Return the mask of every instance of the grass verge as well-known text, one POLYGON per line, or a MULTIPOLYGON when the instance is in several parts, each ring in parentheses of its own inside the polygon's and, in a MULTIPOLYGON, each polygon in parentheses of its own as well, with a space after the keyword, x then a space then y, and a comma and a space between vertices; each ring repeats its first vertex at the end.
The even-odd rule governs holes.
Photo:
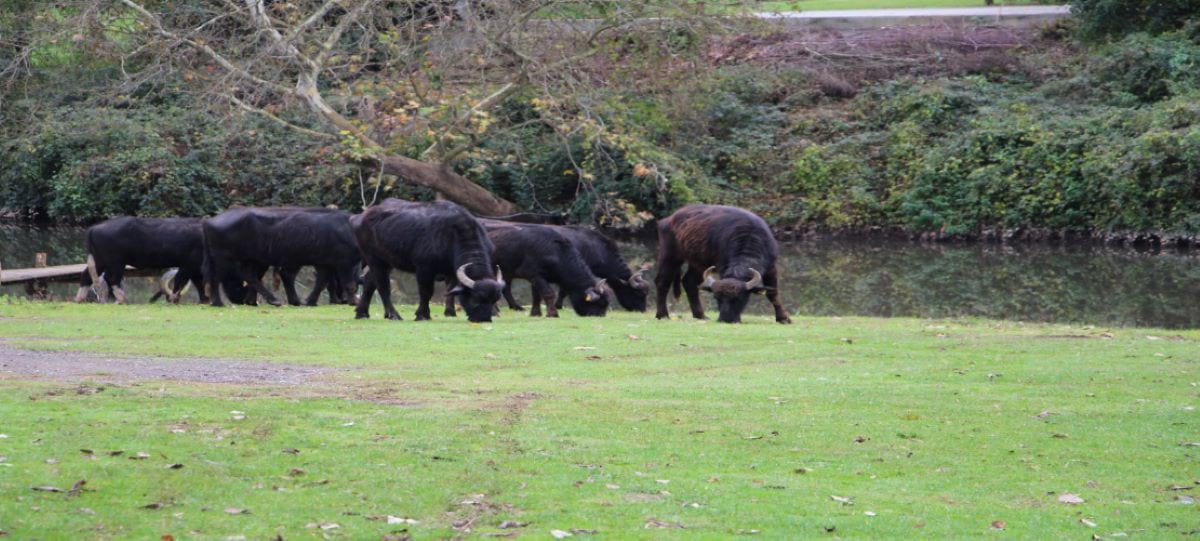
POLYGON ((0 371, 0 529, 15 538, 295 538, 512 534, 544 539, 554 530, 613 538, 679 536, 716 538, 755 533, 766 539, 835 535, 856 538, 989 536, 1001 528, 1020 538, 1045 538, 1117 534, 1175 535, 1199 528, 1193 497, 1200 443, 1196 422, 1200 332, 1091 328, 976 320, 801 318, 788 327, 758 316, 737 327, 685 320, 655 321, 651 314, 616 314, 608 318, 544 320, 508 313, 488 326, 441 318, 422 323, 381 321, 354 321, 347 307, 259 309, 148 305, 122 307, 0 301, 0 336, 9 346, 174 357, 215 356, 341 367, 323 380, 296 386, 223 385, 158 381, 107 383, 103 374, 82 383, 36 380, 0 371), (1078 495, 1082 504, 1060 503, 1063 493, 1078 495))

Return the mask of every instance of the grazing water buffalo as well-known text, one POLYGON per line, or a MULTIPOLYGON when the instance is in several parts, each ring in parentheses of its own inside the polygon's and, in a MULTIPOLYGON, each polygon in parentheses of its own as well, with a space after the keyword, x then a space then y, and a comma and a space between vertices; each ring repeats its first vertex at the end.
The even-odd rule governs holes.
MULTIPOLYGON (((354 292, 354 270, 361 260, 350 225, 350 213, 331 209, 290 207, 272 208, 245 207, 232 209, 203 221, 205 255, 204 264, 205 286, 211 288, 212 306, 222 306, 217 284, 243 280, 249 285, 250 295, 259 294, 270 304, 278 306, 280 302, 260 280, 268 268, 295 269, 304 266, 313 266, 322 271, 335 274, 343 292, 341 299, 352 299, 354 292)), ((300 304, 292 280, 283 280, 289 303, 300 304)), ((227 290, 227 296, 236 303, 238 298, 227 290)))
POLYGON ((776 320, 780 323, 792 323, 779 298, 776 262, 779 249, 768 226, 760 217, 748 211, 734 207, 711 205, 688 205, 658 223, 657 288, 657 318, 669 318, 666 301, 669 289, 674 285, 677 297, 680 284, 686 293, 694 318, 705 319, 697 288, 712 292, 717 302, 720 322, 738 323, 751 293, 765 293, 774 307, 776 320), (688 266, 687 272, 681 276, 680 271, 685 262, 688 266))
POLYGON ((483 228, 470 213, 458 205, 445 201, 422 203, 388 199, 353 219, 353 229, 369 272, 362 295, 356 307, 356 318, 368 318, 372 293, 378 288, 387 319, 401 320, 392 303, 389 275, 392 268, 416 274, 421 301, 415 315, 418 321, 431 319, 429 304, 437 277, 452 277, 454 285, 448 293, 457 296, 472 322, 491 322, 494 306, 505 286, 501 273, 493 273, 492 253, 493 246, 483 228))
MULTIPOLYGON (((645 268, 633 271, 621 255, 615 242, 600 232, 581 226, 545 226, 554 228, 565 236, 575 247, 593 274, 606 280, 606 285, 611 288, 619 304, 627 311, 645 312, 650 284, 644 277, 645 268)), ((561 309, 563 305, 564 295, 559 295, 556 306, 561 309)))
POLYGON ((107 302, 110 286, 118 304, 128 302, 123 286, 123 278, 126 265, 138 268, 159 269, 178 268, 168 295, 170 302, 177 302, 184 285, 191 281, 197 285, 200 302, 207 302, 208 298, 200 286, 203 251, 201 220, 197 218, 157 218, 117 217, 89 227, 86 236, 86 247, 88 254, 88 268, 80 276, 80 286, 75 301, 86 301, 88 289, 95 284, 100 302, 107 302))
MULTIPOLYGON (((482 223, 495 247, 494 257, 497 265, 513 279, 520 278, 531 281, 533 291, 533 305, 530 316, 541 316, 540 303, 545 300, 548 317, 557 317, 556 294, 550 283, 557 283, 569 298, 576 313, 581 316, 604 316, 608 307, 607 294, 611 292, 605 280, 594 275, 572 242, 556 227, 516 223, 483 219, 482 223)), ((512 296, 510 283, 503 292, 511 309, 521 309, 512 296)))

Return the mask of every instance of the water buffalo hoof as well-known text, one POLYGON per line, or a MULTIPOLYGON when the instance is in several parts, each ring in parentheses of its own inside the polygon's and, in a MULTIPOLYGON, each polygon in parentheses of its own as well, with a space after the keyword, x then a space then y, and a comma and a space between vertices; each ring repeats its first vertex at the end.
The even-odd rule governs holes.
POLYGON ((510 305, 509 308, 510 310, 519 311, 523 311, 524 309, 522 306, 518 305, 510 305))
POLYGON ((355 315, 355 319, 369 319, 369 313, 360 312, 356 312, 355 315))
POLYGON ((397 313, 390 313, 385 315, 385 319, 396 321, 402 321, 402 317, 397 313))
POLYGON ((791 324, 793 323, 791 319, 787 317, 781 319, 777 319, 777 322, 781 324, 791 324))
POLYGON ((428 315, 419 315, 421 314, 415 316, 415 321, 428 321, 432 318, 428 315))
POLYGON ((664 319, 670 319, 670 317, 668 313, 658 313, 657 315, 656 313, 656 318, 661 320, 664 319))

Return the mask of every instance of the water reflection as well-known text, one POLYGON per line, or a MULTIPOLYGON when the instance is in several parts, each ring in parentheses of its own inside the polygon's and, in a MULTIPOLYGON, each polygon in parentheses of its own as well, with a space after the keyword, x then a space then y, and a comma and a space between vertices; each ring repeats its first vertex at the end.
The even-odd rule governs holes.
MULTIPOLYGON (((1180 328, 1200 328, 1200 260, 1196 254, 1166 253, 1161 254, 1082 247, 961 245, 932 245, 876 241, 801 241, 781 246, 782 295, 792 314, 937 317, 974 316, 1014 320, 1180 328)), ((29 228, 0 225, 0 261, 7 268, 32 266, 36 251, 48 252, 50 265, 83 261, 83 230, 76 228, 29 228)), ((623 249, 631 262, 653 261, 653 245, 624 242, 623 249)), ((129 288, 132 298, 144 303, 155 290, 152 279, 132 279, 129 288)), ((396 273, 405 302, 412 302, 416 289, 412 277, 396 273)), ((74 284, 53 284, 51 292, 65 299, 74 294, 74 284)), ((749 308, 756 314, 770 314, 769 303, 756 299, 749 308)), ((522 281, 516 291, 519 299, 529 299, 528 287, 522 281)), ((3 294, 23 295, 21 286, 3 287, 3 294)), ((311 283, 311 273, 301 275, 302 296, 311 283)), ((674 314, 687 314, 685 302, 671 307, 674 314)), ((704 297, 711 312, 711 298, 704 297)))

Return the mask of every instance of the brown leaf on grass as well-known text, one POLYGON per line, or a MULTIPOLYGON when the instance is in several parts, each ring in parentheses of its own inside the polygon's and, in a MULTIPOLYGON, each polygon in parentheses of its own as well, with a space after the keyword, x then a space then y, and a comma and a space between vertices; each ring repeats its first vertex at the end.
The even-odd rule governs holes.
POLYGON ((1070 493, 1063 493, 1058 496, 1057 501, 1061 503, 1072 505, 1076 505, 1086 503, 1079 495, 1070 493))
POLYGON ((298 468, 291 468, 289 471, 289 475, 293 477, 301 476, 306 474, 305 470, 298 468))
POLYGON ((643 528, 649 529, 653 528, 664 529, 685 529, 685 526, 679 523, 659 520, 655 518, 648 518, 643 528))
MULTIPOLYGON (((55 465, 59 463, 59 460, 52 458, 44 460, 46 461, 44 462, 49 465, 55 465)), ((0 462, 3 462, 6 457, 0 456, 0 462)))
POLYGON ((43 486, 37 486, 31 487, 33 491, 50 492, 61 493, 66 492, 62 489, 57 487, 45 485, 43 486))
POLYGON ((1175 497, 1176 504, 1177 503, 1186 505, 1190 505, 1195 503, 1195 499, 1193 497, 1184 495, 1179 495, 1175 497))
POLYGON ((163 534, 160 538, 161 541, 175 541, 175 538, 170 534, 163 534))
POLYGON ((830 495, 831 500, 838 502, 846 506, 852 506, 854 503, 852 497, 845 497, 834 495, 830 495))
POLYGON ((225 513, 233 515, 245 514, 249 514, 249 511, 246 509, 229 507, 231 508, 225 508, 224 511, 225 513))
POLYGON ((72 497, 77 496, 81 493, 84 485, 86 485, 86 480, 81 479, 74 483, 71 488, 68 492, 68 497, 72 497))
POLYGON ((160 502, 155 502, 140 507, 144 509, 156 510, 161 509, 167 505, 161 502, 160 502))
POLYGON ((864 436, 857 436, 853 441, 856 443, 864 443, 870 439, 864 436))
POLYGON ((1058 439, 1066 439, 1070 436, 1064 433, 1059 433, 1057 432, 1052 434, 1052 437, 1058 439))
POLYGON ((301 453, 301 451, 295 448, 284 448, 281 452, 288 454, 290 454, 297 455, 301 453))
POLYGON ((1191 490, 1195 487, 1193 486, 1187 486, 1183 485, 1173 484, 1168 487, 1168 490, 1174 491, 1191 490))
POLYGON ((581 535, 592 535, 598 533, 598 530, 592 529, 573 528, 569 530, 572 534, 581 535))
POLYGON ((3 530, 0 530, 0 537, 7 536, 8 534, 8 532, 3 530))
POLYGON ((1086 518, 1081 518, 1080 523, 1090 528, 1095 528, 1097 527, 1097 523, 1086 518))
POLYGON ((1007 525, 1005 521, 1001 520, 997 520, 992 522, 990 526, 992 529, 999 530, 1004 530, 1007 525))
POLYGON ((164 466, 167 469, 181 469, 185 466, 184 465, 180 463, 175 463, 171 464, 168 464, 164 466))
POLYGON ((499 524, 498 528, 503 529, 507 529, 522 528, 528 525, 528 522, 522 522, 507 520, 499 524))
POLYGON ((144 460, 150 458, 151 456, 150 454, 143 452, 139 452, 128 458, 131 460, 144 460))
POLYGON ((115 450, 113 451, 107 452, 108 456, 113 456, 113 457, 122 455, 125 452, 122 450, 115 450))
POLYGON ((563 539, 571 536, 574 534, 561 530, 554 529, 550 531, 550 535, 556 539, 563 539))
POLYGON ((406 535, 385 534, 381 537, 381 541, 411 541, 411 537, 406 535))

